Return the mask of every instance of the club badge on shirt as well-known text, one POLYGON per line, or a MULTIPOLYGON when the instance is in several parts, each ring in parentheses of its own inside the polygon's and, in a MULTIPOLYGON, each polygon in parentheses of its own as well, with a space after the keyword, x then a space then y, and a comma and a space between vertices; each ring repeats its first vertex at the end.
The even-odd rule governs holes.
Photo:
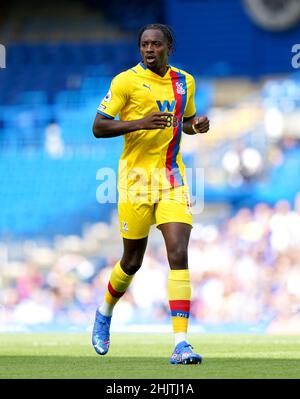
POLYGON ((186 92, 183 86, 183 83, 177 82, 176 83, 176 90, 178 94, 184 95, 186 92))

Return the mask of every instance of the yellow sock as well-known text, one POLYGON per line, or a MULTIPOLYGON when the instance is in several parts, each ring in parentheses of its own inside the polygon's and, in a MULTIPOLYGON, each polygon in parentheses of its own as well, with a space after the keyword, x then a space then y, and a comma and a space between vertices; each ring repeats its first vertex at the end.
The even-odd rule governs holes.
POLYGON ((100 313, 106 316, 111 316, 115 305, 118 301, 124 294, 129 286, 134 276, 135 275, 129 275, 124 272, 119 262, 118 261, 111 273, 110 278, 105 296, 104 302, 102 304, 99 308, 100 313))
MULTIPOLYGON (((175 335, 177 334, 181 339, 184 335, 182 333, 186 334, 187 332, 190 309, 191 290, 190 283, 190 274, 188 269, 184 269, 182 270, 170 270, 168 278, 168 296, 171 313, 172 317, 173 331, 175 335)), ((175 340, 176 343, 176 336, 175 340)))

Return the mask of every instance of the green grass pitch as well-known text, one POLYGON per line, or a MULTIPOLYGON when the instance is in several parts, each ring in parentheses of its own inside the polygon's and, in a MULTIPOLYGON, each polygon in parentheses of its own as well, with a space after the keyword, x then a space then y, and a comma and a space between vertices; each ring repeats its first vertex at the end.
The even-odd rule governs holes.
POLYGON ((300 336, 288 336, 248 335, 234 334, 229 335, 211 334, 189 334, 189 340, 197 351, 203 355, 205 361, 200 365, 170 365, 168 361, 172 350, 173 338, 171 334, 112 334, 110 352, 105 356, 100 356, 95 353, 90 343, 90 334, 19 334, 0 334, 0 378, 10 379, 14 378, 31 379, 47 378, 56 379, 72 378, 87 379, 130 379, 137 378, 156 379, 174 379, 178 378, 191 379, 237 379, 241 378, 276 379, 282 378, 289 379, 300 379, 300 336))

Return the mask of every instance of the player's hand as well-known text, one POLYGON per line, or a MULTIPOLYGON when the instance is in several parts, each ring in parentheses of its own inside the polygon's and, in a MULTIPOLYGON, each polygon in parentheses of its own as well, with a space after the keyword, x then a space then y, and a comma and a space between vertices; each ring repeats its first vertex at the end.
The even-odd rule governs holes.
POLYGON ((139 121, 141 126, 140 129, 143 130, 160 129, 164 129, 170 121, 173 116, 173 114, 164 112, 154 112, 139 121))
POLYGON ((192 124, 193 128, 193 130, 197 133, 204 133, 208 132, 210 126, 209 125, 209 119, 205 116, 197 116, 199 117, 195 117, 192 124))

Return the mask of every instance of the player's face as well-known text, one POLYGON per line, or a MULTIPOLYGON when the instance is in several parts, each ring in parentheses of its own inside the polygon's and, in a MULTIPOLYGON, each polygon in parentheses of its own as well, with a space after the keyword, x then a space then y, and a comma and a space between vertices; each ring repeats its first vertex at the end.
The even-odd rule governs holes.
POLYGON ((157 69, 166 66, 168 63, 168 58, 170 50, 166 39, 164 35, 160 30, 154 29, 150 29, 145 31, 142 35, 140 43, 140 50, 143 61, 145 65, 150 69, 157 69))

